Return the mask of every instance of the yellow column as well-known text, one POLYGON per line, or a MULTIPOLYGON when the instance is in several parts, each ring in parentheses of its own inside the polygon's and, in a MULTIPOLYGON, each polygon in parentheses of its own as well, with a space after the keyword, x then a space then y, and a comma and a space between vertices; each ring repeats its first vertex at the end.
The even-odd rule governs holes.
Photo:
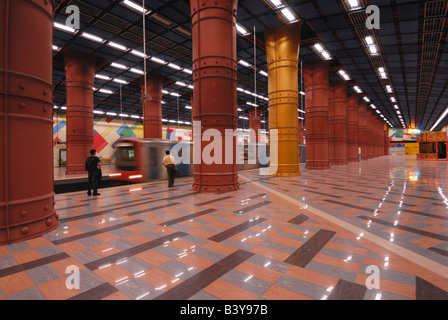
POLYGON ((278 129, 278 168, 276 176, 296 176, 300 175, 299 164, 299 138, 298 115, 298 59, 300 43, 301 26, 302 22, 285 25, 274 29, 265 31, 265 41, 268 64, 269 119, 269 130, 278 129))

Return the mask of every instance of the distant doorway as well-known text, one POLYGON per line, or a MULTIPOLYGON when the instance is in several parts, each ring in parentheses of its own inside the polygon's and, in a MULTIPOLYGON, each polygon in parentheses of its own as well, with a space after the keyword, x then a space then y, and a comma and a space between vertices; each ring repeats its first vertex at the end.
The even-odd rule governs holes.
POLYGON ((438 142, 437 148, 438 152, 438 159, 447 159, 446 142, 438 142))

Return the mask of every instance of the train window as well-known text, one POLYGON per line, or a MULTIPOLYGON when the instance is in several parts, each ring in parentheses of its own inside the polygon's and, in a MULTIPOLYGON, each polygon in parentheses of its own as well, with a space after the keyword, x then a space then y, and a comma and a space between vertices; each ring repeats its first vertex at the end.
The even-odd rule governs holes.
POLYGON ((120 161, 134 161, 135 159, 135 150, 131 147, 120 147, 118 151, 118 156, 120 161))

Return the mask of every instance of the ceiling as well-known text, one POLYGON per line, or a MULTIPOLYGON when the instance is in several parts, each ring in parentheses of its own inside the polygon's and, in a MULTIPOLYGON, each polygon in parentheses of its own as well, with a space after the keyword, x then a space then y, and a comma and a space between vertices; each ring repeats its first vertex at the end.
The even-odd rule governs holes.
MULTIPOLYGON (((323 58, 312 48, 318 42, 332 55, 330 81, 342 80, 337 72, 342 68, 350 75, 349 87, 360 86, 362 97, 366 96, 382 116, 394 127, 413 127, 429 131, 448 107, 448 69, 447 20, 448 0, 429 1, 407 0, 357 0, 360 8, 350 11, 349 0, 281 1, 299 19, 303 20, 300 60, 305 63, 323 58), (368 5, 376 5, 380 10, 380 29, 368 30, 365 23, 368 16, 365 11, 368 5), (373 56, 366 39, 369 35, 379 51, 373 56), (379 67, 383 67, 387 77, 383 79, 378 71, 379 67), (385 86, 390 86, 391 94, 385 86)), ((97 76, 106 76, 109 80, 95 78, 95 87, 106 92, 94 91, 94 110, 127 115, 137 119, 142 116, 141 93, 141 74, 132 72, 131 68, 143 70, 143 58, 134 51, 143 52, 143 21, 141 13, 124 4, 122 0, 55 0, 55 22, 65 24, 67 17, 66 8, 70 5, 77 5, 81 14, 80 30, 74 33, 54 28, 54 45, 60 48, 64 46, 95 55, 97 59, 97 76), (110 46, 111 41, 126 47, 127 51, 110 46), (88 39, 83 32, 99 37, 104 41, 88 39), (126 69, 115 68, 112 63, 124 65, 126 69), (124 80, 127 84, 117 83, 114 79, 124 80)), ((192 89, 179 83, 192 86, 192 54, 190 10, 189 0, 146 0, 146 9, 150 10, 145 21, 146 27, 147 72, 156 72, 164 76, 163 118, 172 121, 191 122, 191 111, 185 107, 190 105, 190 96, 192 89)), ((264 31, 290 22, 280 12, 286 7, 275 7, 269 0, 247 0, 238 2, 238 23, 250 33, 245 36, 237 34, 237 59, 247 61, 251 66, 238 64, 238 103, 240 111, 240 128, 248 128, 248 111, 255 102, 262 109, 263 121, 267 116, 267 77, 258 72, 267 70, 264 42, 264 31)), ((55 48, 54 53, 53 83, 55 88, 55 106, 65 106, 65 76, 62 50, 55 48)), ((439 129, 448 123, 448 116, 433 129, 439 129)), ((133 0, 138 5, 142 5, 142 0, 133 0)), ((302 85, 299 71, 299 91, 302 85)))

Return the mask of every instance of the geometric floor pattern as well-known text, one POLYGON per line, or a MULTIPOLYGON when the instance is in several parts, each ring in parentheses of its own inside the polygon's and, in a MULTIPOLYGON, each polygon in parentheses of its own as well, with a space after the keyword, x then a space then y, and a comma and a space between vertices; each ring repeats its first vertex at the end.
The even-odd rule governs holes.
POLYGON ((448 274, 441 273, 448 265, 448 214, 445 190, 447 186, 447 162, 418 162, 407 157, 389 156, 322 171, 301 170, 301 177, 283 178, 260 176, 257 171, 240 172, 241 190, 222 194, 206 194, 193 192, 191 178, 177 180, 175 188, 168 189, 165 182, 101 189, 101 197, 88 197, 85 192, 55 195, 56 207, 61 224, 56 230, 37 238, 0 247, 0 300, 40 299, 45 300, 85 299, 124 300, 305 300, 363 300, 448 299, 448 274), (360 229, 395 244, 393 248, 371 241, 355 230, 360 229), (341 220, 354 228, 346 228, 317 214, 317 209, 341 220), (79 286, 66 286, 74 266, 79 270, 79 286), (397 246, 416 254, 417 259, 407 259, 398 251, 397 246), (419 262, 419 256, 433 263, 428 267, 419 262), (300 201, 300 205, 290 199, 300 201))

